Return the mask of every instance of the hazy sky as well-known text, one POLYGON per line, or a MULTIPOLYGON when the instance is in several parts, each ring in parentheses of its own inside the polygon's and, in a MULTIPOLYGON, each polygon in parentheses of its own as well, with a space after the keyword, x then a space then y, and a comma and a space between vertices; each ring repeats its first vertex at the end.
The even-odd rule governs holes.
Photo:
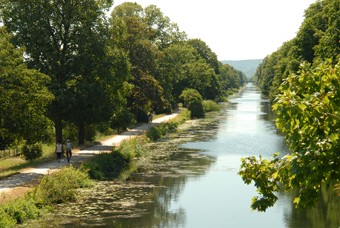
MULTIPOLYGON (((277 50, 284 42, 294 38, 303 20, 304 10, 317 0, 208 0, 136 0, 130 2, 136 2, 144 7, 152 4, 157 6, 165 16, 168 16, 173 23, 177 23, 181 31, 185 31, 189 38, 198 38, 204 41, 217 55, 219 60, 262 59, 277 50)), ((116 0, 114 5, 116 6, 126 1, 120 0, 116 0)))

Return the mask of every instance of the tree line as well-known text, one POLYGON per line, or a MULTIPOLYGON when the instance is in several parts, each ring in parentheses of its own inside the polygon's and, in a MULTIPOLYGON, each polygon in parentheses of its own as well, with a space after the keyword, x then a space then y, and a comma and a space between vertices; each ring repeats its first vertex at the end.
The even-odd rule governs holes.
POLYGON ((336 0, 319 0, 310 6, 305 12, 305 18, 295 38, 286 42, 275 52, 267 56, 257 69, 255 76, 255 81, 264 94, 268 95, 273 104, 273 109, 276 115, 276 125, 286 138, 291 153, 283 157, 276 153, 272 159, 250 157, 243 159, 240 173, 245 183, 250 184, 253 180, 260 195, 253 199, 252 208, 263 211, 274 204, 277 200, 276 191, 296 189, 299 195, 294 199, 295 205, 305 207, 314 205, 319 196, 322 184, 334 187, 340 192, 340 96, 339 92, 340 86, 340 2, 336 0))
POLYGON ((60 0, 56 1, 46 0, 0 0, 0 14, 3 25, 0 30, 0 149, 23 141, 29 144, 50 140, 62 141, 65 137, 77 140, 80 145, 93 136, 95 131, 123 130, 132 124, 145 121, 149 112, 162 113, 171 113, 183 99, 182 92, 186 90, 198 92, 202 99, 220 101, 227 95, 227 91, 240 87, 245 81, 245 75, 226 64, 219 62, 216 55, 205 42, 199 39, 188 39, 186 34, 154 5, 143 7, 136 3, 126 2, 117 6, 109 13, 113 0, 60 0), (51 131, 55 132, 51 137, 51 131))

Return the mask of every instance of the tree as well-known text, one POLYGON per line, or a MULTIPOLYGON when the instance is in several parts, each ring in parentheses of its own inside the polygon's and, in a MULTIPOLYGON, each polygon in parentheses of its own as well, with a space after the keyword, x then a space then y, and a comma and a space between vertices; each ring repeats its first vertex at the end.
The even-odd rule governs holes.
POLYGON ((66 115, 65 120, 69 121, 77 126, 78 130, 78 144, 84 144, 85 140, 86 127, 109 121, 112 116, 119 110, 119 106, 127 104, 122 97, 126 96, 124 85, 129 76, 129 64, 124 53, 113 45, 111 40, 109 28, 104 22, 97 22, 94 32, 88 32, 86 37, 79 38, 79 49, 78 54, 75 58, 75 62, 77 66, 74 70, 74 75, 73 79, 68 81, 66 85, 68 93, 66 95, 70 112, 66 115))
POLYGON ((252 208, 263 211, 276 202, 277 198, 274 193, 283 190, 297 189, 300 195, 294 199, 294 203, 298 206, 304 207, 313 205, 318 198, 322 183, 330 184, 333 180, 339 183, 340 177, 340 138, 339 134, 340 130, 340 60, 333 68, 331 59, 313 68, 308 63, 302 64, 298 74, 290 74, 288 78, 282 84, 279 89, 280 93, 276 98, 273 108, 277 115, 277 127, 284 133, 290 149, 292 153, 283 157, 279 157, 277 153, 272 160, 260 159, 258 160, 254 157, 249 157, 242 160, 241 169, 239 173, 247 185, 254 181, 261 196, 253 198, 252 208))
POLYGON ((148 112, 152 110, 159 112, 163 112, 167 105, 167 101, 164 97, 163 89, 159 81, 155 79, 158 69, 157 60, 161 53, 159 47, 169 42, 169 32, 167 29, 170 24, 169 20, 163 16, 159 9, 151 6, 144 9, 136 3, 127 2, 118 6, 113 9, 111 23, 113 27, 119 27, 122 32, 116 35, 118 39, 125 38, 125 42, 119 44, 126 52, 129 57, 131 65, 131 73, 132 77, 129 81, 134 87, 133 93, 128 98, 128 105, 131 112, 133 112, 138 121, 144 121, 148 112), (162 36, 168 35, 166 39, 162 36))
MULTIPOLYGON (((62 131, 63 121, 71 112, 69 104, 69 95, 73 92, 68 90, 68 83, 76 81, 79 65, 78 58, 84 46, 84 38, 98 31, 97 26, 104 14, 103 9, 109 6, 112 1, 81 0, 77 1, 63 0, 58 1, 46 0, 3 0, 1 3, 1 11, 4 24, 13 34, 13 41, 16 46, 24 46, 26 49, 26 61, 29 67, 36 69, 51 77, 51 81, 49 90, 54 94, 55 98, 49 108, 49 117, 53 120, 56 131, 56 140, 62 141, 62 131)), ((91 51, 91 55, 96 54, 91 51)))
POLYGON ((214 73, 209 73, 208 77, 210 81, 208 86, 206 86, 205 91, 201 93, 205 99, 214 99, 218 98, 222 96, 221 82, 220 80, 221 78, 217 76, 220 74, 220 65, 216 55, 208 46, 205 42, 199 39, 191 39, 187 42, 191 45, 196 49, 199 54, 205 61, 210 67, 210 68, 214 70, 214 73))
POLYGON ((181 100, 182 98, 184 107, 187 107, 191 113, 191 118, 200 118, 204 117, 205 113, 203 106, 203 99, 199 92, 197 90, 188 88, 188 89, 183 90, 182 95, 181 93, 180 98, 181 100))
POLYGON ((243 85, 245 83, 246 77, 242 72, 238 71, 234 68, 231 66, 227 64, 224 64, 220 66, 220 81, 222 90, 236 89, 243 85))
POLYGON ((216 74, 219 74, 219 63, 217 57, 217 56, 208 46, 205 42, 199 39, 191 39, 187 42, 195 48, 202 58, 206 60, 206 61, 214 70, 216 74))
POLYGON ((163 15, 159 8, 154 5, 150 5, 144 9, 145 16, 144 17, 144 21, 149 27, 152 32, 151 39, 159 48, 161 50, 162 50, 172 44, 175 43, 186 40, 186 36, 185 32, 181 32, 177 25, 177 24, 171 22, 169 18, 163 15))
POLYGON ((177 104, 179 96, 181 95, 183 89, 187 88, 187 85, 183 86, 182 82, 186 76, 185 73, 186 72, 185 67, 186 64, 195 62, 196 58, 198 55, 197 51, 191 46, 182 42, 177 44, 173 44, 163 50, 163 54, 158 60, 159 70, 158 74, 156 78, 161 84, 164 89, 165 97, 170 103, 173 108, 177 104))
POLYGON ((305 12, 305 18, 296 36, 291 40, 286 42, 275 52, 265 58, 263 62, 259 67, 256 76, 258 85, 264 94, 269 95, 270 100, 274 100, 278 90, 277 90, 283 79, 287 78, 290 73, 297 73, 299 66, 302 61, 307 61, 313 64, 317 64, 331 58, 334 66, 337 60, 337 57, 340 53, 340 40, 339 24, 340 22, 338 18, 340 8, 338 1, 330 0, 323 0, 313 3, 305 12))
POLYGON ((43 140, 49 122, 46 117, 47 105, 52 101, 53 97, 47 89, 47 85, 50 81, 47 76, 35 70, 28 69, 23 60, 23 49, 16 49, 10 42, 11 37, 6 31, 3 26, 0 30, 0 95, 0 150, 9 146, 14 142, 18 140, 25 140, 30 144, 43 140))

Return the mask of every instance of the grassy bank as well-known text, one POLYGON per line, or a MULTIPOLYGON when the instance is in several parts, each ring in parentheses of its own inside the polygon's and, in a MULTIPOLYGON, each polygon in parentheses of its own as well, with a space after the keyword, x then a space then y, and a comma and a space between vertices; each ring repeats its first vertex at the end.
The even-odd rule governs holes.
MULTIPOLYGON (((21 197, 11 201, 0 204, 0 227, 14 227, 18 224, 21 224, 28 220, 42 216, 47 212, 53 210, 54 205, 67 202, 71 202, 77 200, 79 188, 89 187, 93 184, 92 179, 111 179, 116 178, 125 179, 138 170, 138 161, 148 156, 148 151, 145 146, 151 139, 145 135, 122 142, 119 148, 115 149, 110 153, 104 153, 96 156, 82 165, 77 169, 71 166, 66 168, 62 168, 60 171, 47 175, 42 178, 38 186, 21 197)), ((157 125, 153 131, 162 131, 161 135, 174 131, 174 126, 177 126, 187 120, 190 115, 187 111, 183 111, 170 123, 162 123, 157 125), (163 126, 172 126, 171 129, 163 126), (166 131, 163 129, 169 129, 166 131)))
POLYGON ((190 114, 187 110, 183 110, 177 117, 170 121, 165 123, 161 123, 151 127, 145 135, 137 137, 124 141, 120 144, 119 148, 115 149, 110 153, 97 154, 94 158, 84 164, 85 167, 89 170, 89 174, 91 178, 96 179, 110 179, 114 178, 127 179, 130 175, 138 170, 138 164, 141 159, 145 159, 149 156, 149 152, 145 145, 151 141, 154 141, 159 139, 165 135, 176 131, 177 126, 189 119, 190 114))
POLYGON ((86 169, 75 169, 73 166, 63 168, 58 172, 47 175, 42 178, 39 185, 32 191, 28 193, 23 197, 0 205, 0 227, 14 227, 18 224, 21 224, 30 219, 34 219, 43 215, 47 211, 53 210, 53 205, 62 203, 75 201, 78 196, 77 188, 82 188, 89 187, 93 185, 92 181, 89 177, 86 169))

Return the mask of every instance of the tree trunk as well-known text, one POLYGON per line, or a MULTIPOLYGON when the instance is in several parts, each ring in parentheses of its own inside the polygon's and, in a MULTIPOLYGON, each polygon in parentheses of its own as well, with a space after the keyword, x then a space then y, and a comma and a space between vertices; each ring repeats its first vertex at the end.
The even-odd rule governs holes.
POLYGON ((60 118, 56 118, 54 122, 55 123, 55 127, 56 141, 56 142, 60 141, 59 142, 63 143, 62 128, 62 122, 60 118))
POLYGON ((78 145, 83 145, 85 142, 85 126, 84 122, 82 122, 78 124, 78 145))

